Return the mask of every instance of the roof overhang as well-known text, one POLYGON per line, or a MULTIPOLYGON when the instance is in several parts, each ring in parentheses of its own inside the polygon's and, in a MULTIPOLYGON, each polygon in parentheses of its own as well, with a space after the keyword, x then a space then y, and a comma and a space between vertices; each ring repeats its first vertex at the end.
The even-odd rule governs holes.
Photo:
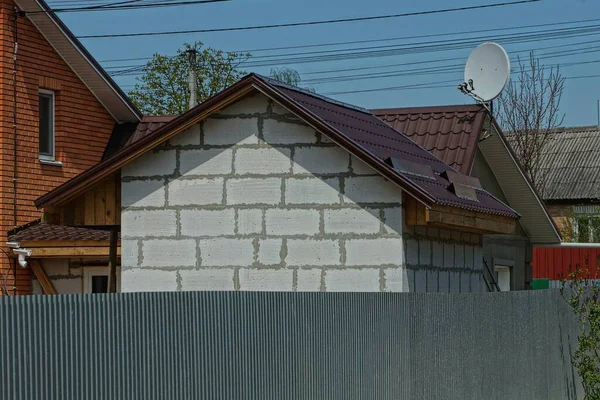
POLYGON ((494 134, 479 142, 478 146, 483 156, 492 169, 496 178, 502 189, 510 206, 521 215, 520 223, 533 245, 555 244, 561 242, 561 236, 553 220, 540 197, 524 173, 515 155, 495 120, 492 120, 494 125, 494 134))
POLYGON ((118 123, 138 121, 141 119, 141 113, 132 102, 66 26, 48 6, 43 0, 14 0, 20 9, 26 12, 27 17, 74 72, 118 123))

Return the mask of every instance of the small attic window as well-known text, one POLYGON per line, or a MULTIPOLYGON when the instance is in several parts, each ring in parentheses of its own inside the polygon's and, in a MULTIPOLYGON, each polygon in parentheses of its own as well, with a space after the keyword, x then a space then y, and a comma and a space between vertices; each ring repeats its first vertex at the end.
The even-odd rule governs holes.
POLYGON ((55 97, 54 92, 46 90, 39 90, 39 156, 40 160, 53 161, 55 160, 55 146, 54 142, 55 136, 54 112, 55 106, 55 97))

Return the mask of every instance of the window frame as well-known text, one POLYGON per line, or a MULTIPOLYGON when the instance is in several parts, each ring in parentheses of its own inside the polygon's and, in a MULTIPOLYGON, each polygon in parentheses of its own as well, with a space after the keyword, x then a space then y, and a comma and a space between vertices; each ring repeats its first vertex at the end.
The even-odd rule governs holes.
MULTIPOLYGON (((51 136, 50 141, 50 145, 51 149, 50 154, 42 154, 40 150, 39 135, 40 132, 38 132, 38 155, 40 161, 49 161, 51 162, 56 161, 55 156, 56 156, 55 145, 55 131, 55 113, 56 95, 54 91, 45 89, 39 89, 38 94, 38 105, 39 103, 39 97, 47 97, 51 99, 51 115, 50 132, 51 136)), ((38 109, 38 124, 41 119, 41 113, 38 109)))
MULTIPOLYGON (((83 267, 83 293, 88 294, 92 294, 92 277, 97 276, 109 276, 109 267, 89 267, 85 266, 87 267, 83 267)), ((121 268, 117 267, 116 273, 117 287, 117 293, 120 293, 120 280, 121 268)))

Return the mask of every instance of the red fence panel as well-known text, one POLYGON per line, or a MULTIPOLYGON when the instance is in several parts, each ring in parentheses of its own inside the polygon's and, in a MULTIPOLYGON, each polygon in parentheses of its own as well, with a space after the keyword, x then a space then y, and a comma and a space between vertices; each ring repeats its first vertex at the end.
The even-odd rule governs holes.
POLYGON ((568 276, 570 269, 574 269, 578 266, 589 270, 591 274, 595 277, 600 269, 600 248, 572 247, 559 247, 555 248, 543 247, 537 247, 533 249, 533 258, 532 262, 534 278, 547 278, 551 280, 559 280, 568 276))

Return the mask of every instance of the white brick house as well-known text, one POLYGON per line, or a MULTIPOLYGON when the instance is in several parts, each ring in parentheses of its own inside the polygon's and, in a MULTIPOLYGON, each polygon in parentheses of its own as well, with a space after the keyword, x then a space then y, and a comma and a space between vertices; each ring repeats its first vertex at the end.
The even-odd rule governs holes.
POLYGON ((365 111, 278 84, 251 74, 231 89, 121 150, 124 158, 112 157, 87 177, 77 177, 69 188, 60 188, 39 201, 47 207, 74 197, 75 187, 91 186, 117 169, 121 180, 121 291, 192 290, 335 291, 452 291, 471 292, 484 290, 482 278, 481 232, 513 230, 516 213, 481 189, 466 185, 476 196, 470 200, 455 194, 452 188, 464 184, 442 172, 452 169, 365 111), (399 167, 384 162, 385 157, 370 150, 368 146, 389 148, 399 142, 391 157, 408 159, 399 167), (341 117, 335 122, 327 121, 327 114, 309 116, 310 111, 322 109, 341 117), (300 96, 283 101, 274 94, 300 96), (352 133, 374 139, 373 144, 352 133))

